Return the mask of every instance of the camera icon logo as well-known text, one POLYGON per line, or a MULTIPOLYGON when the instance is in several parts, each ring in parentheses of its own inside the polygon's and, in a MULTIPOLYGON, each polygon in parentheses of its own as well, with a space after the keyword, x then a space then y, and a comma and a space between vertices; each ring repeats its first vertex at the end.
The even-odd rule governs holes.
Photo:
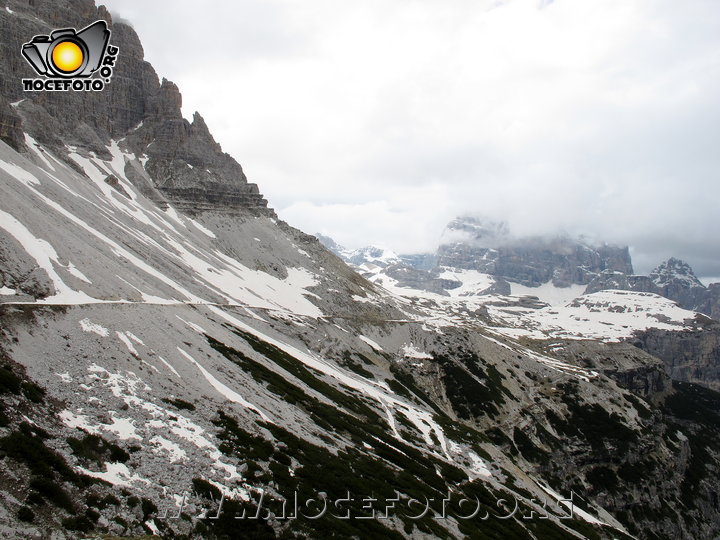
POLYGON ((37 73, 45 76, 65 78, 89 77, 101 67, 110 36, 110 32, 105 21, 98 21, 77 32, 72 28, 55 30, 49 35, 37 35, 29 42, 24 44, 22 48, 22 54, 37 73))

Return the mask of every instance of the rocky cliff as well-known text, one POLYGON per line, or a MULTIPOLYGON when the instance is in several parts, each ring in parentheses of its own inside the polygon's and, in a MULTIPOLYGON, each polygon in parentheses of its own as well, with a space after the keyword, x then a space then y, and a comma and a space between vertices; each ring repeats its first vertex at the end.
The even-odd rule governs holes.
POLYGON ((572 284, 587 284, 599 273, 607 270, 633 273, 628 248, 605 245, 594 246, 584 242, 565 237, 547 238, 513 238, 506 224, 499 224, 466 217, 456 219, 449 223, 443 234, 443 239, 437 253, 437 263, 441 266, 475 270, 531 287, 550 282, 559 287, 566 287, 572 284))
MULTIPOLYGON (((155 183, 153 197, 159 204, 166 200, 189 212, 212 210, 235 212, 239 209, 273 215, 255 184, 248 183, 240 165, 222 150, 214 140, 201 116, 196 112, 191 123, 182 117, 180 92, 175 84, 158 77, 151 65, 144 60, 144 51, 136 33, 128 24, 114 23, 104 6, 96 7, 92 0, 62 0, 58 2, 9 0, 0 14, 3 36, 0 52, 0 134, 3 140, 16 149, 24 148, 27 143, 23 132, 60 155, 66 155, 68 146, 83 154, 108 157, 107 145, 112 141, 122 141, 125 148, 138 156, 147 156, 145 167, 155 183), (20 79, 34 77, 35 73, 20 54, 21 46, 35 35, 49 34, 53 29, 72 27, 79 29, 99 19, 106 20, 112 32, 110 43, 118 46, 120 51, 111 81, 102 92, 24 92, 20 79)), ((138 175, 129 174, 132 182, 138 175)))
POLYGON ((720 390, 720 322, 708 319, 696 321, 694 327, 679 331, 648 329, 637 333, 631 341, 635 346, 663 360, 667 371, 673 379, 701 384, 716 390, 720 390))

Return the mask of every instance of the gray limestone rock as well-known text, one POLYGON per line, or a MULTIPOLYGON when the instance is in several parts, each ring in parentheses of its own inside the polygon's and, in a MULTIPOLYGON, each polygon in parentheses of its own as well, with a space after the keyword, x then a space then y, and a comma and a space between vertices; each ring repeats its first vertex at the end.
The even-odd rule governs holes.
POLYGON ((443 234, 444 239, 439 248, 437 256, 438 265, 443 266, 475 270, 528 286, 537 286, 552 281, 557 287, 566 287, 575 284, 587 284, 599 273, 606 270, 633 273, 628 248, 605 245, 593 246, 585 242, 565 237, 547 238, 512 238, 506 224, 489 223, 475 218, 457 218, 450 223, 443 234))
POLYGON ((106 146, 110 141, 124 139, 128 148, 138 156, 146 155, 150 158, 146 166, 155 187, 162 195, 156 199, 168 199, 187 212, 197 213, 209 210, 248 211, 273 216, 256 185, 248 183, 240 165, 222 150, 210 134, 202 117, 197 112, 190 123, 182 117, 180 92, 175 84, 165 80, 160 82, 152 66, 144 60, 144 52, 137 35, 130 26, 121 22, 113 23, 111 16, 103 6, 96 8, 92 1, 65 1, 35 0, 30 3, 12 0, 8 4, 8 10, 0 10, 0 20, 8 32, 4 32, 0 49, 0 118, 2 125, 0 137, 16 149, 24 145, 21 129, 62 156, 66 145, 77 147, 84 153, 92 152, 101 157, 109 158, 106 146), (23 92, 20 79, 37 76, 19 53, 21 46, 35 35, 47 34, 59 25, 66 28, 70 24, 78 29, 98 19, 108 22, 112 32, 110 43, 120 48, 112 79, 102 92, 23 92), (16 110, 9 103, 21 101, 16 110))
POLYGON ((664 362, 666 370, 673 379, 696 383, 720 391, 720 323, 707 319, 696 321, 695 328, 681 331, 650 329, 638 333, 631 341, 635 346, 659 358, 664 362))

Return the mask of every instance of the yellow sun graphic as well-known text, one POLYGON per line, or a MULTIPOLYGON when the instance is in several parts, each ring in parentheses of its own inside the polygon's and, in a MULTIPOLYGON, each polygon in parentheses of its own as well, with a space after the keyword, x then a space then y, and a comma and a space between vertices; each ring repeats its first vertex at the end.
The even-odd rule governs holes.
POLYGON ((69 41, 64 41, 55 46, 52 53, 52 62, 57 69, 66 73, 71 73, 80 68, 83 62, 83 51, 76 43, 69 41))

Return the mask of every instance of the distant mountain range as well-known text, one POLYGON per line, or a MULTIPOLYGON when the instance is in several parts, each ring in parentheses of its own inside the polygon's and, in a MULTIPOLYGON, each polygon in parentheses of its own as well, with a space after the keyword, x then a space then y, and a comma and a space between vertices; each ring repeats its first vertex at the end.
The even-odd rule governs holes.
POLYGON ((438 250, 432 254, 398 255, 390 250, 372 246, 354 250, 347 250, 324 235, 315 235, 327 248, 369 277, 382 274, 396 281, 398 285, 449 295, 452 290, 469 286, 461 278, 461 270, 492 276, 481 283, 486 287, 472 289, 472 294, 510 294, 513 285, 535 288, 549 284, 557 288, 568 288, 575 285, 585 285, 584 294, 612 289, 654 293, 674 301, 684 308, 706 314, 720 320, 720 282, 707 287, 700 282, 688 264, 676 258, 663 262, 647 276, 635 275, 627 246, 597 245, 582 238, 577 239, 561 236, 552 238, 540 237, 514 237, 506 224, 467 217, 452 220, 443 232, 438 250))
POLYGON ((663 360, 667 370, 676 379, 698 383, 720 390, 720 302, 720 283, 703 286, 688 264, 674 257, 664 262, 646 276, 634 274, 628 248, 602 244, 598 246, 581 239, 559 238, 518 238, 512 236, 506 224, 481 221, 475 218, 456 218, 443 231, 441 244, 435 254, 398 255, 389 250, 373 247, 350 251, 339 246, 329 238, 319 235, 321 242, 368 279, 402 296, 413 298, 432 298, 465 301, 467 310, 486 309, 517 330, 509 332, 514 335, 623 339, 663 360), (698 319, 690 325, 664 324, 673 320, 682 321, 694 312, 710 316, 715 321, 698 319), (638 293, 629 296, 619 291, 638 293))

